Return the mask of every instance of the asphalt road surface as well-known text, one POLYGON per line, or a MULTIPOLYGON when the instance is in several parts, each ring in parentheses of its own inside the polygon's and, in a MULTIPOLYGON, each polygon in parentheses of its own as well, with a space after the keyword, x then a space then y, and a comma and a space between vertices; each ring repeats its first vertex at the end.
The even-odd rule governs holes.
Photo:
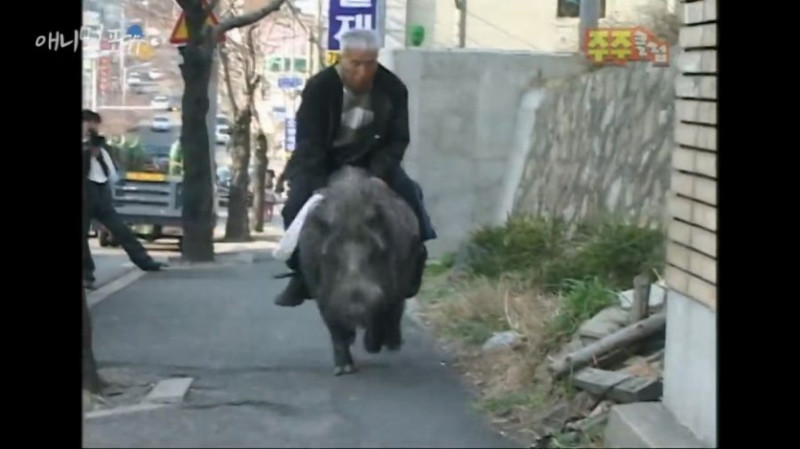
POLYGON ((363 352, 360 335, 353 352, 359 371, 352 375, 333 377, 330 338, 313 301, 296 308, 279 308, 271 302, 286 281, 271 278, 286 268, 265 256, 254 263, 167 270, 147 275, 92 308, 95 350, 102 372, 115 372, 133 389, 171 377, 190 377, 195 380, 181 405, 154 410, 94 418, 85 423, 84 447, 479 447, 521 447, 493 432, 484 416, 475 410, 465 384, 425 331, 409 320, 404 323, 404 345, 399 352, 370 355, 363 352))

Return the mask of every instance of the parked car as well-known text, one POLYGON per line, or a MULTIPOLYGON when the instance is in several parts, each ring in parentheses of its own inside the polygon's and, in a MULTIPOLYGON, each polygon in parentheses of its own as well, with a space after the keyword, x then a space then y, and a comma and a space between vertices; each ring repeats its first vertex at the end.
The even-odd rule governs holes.
POLYGON ((165 132, 170 130, 172 124, 169 117, 160 115, 154 117, 151 126, 151 131, 161 132, 165 132))
POLYGON ((168 97, 164 95, 160 95, 152 98, 150 105, 155 109, 160 110, 170 110, 170 103, 168 97))

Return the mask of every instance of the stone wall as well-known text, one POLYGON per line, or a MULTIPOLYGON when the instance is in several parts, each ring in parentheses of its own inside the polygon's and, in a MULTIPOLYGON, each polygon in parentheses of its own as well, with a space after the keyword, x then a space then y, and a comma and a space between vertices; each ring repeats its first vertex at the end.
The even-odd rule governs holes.
MULTIPOLYGON (((625 216, 640 223, 663 224, 666 193, 669 187, 671 170, 670 164, 674 140, 675 103, 674 88, 677 69, 654 67, 645 63, 637 63, 629 66, 601 68, 579 76, 545 85, 545 94, 535 112, 535 120, 526 145, 523 166, 518 180, 513 199, 513 212, 565 217, 571 221, 603 214, 625 216)), ((514 175, 513 167, 509 167, 509 174, 514 175)))

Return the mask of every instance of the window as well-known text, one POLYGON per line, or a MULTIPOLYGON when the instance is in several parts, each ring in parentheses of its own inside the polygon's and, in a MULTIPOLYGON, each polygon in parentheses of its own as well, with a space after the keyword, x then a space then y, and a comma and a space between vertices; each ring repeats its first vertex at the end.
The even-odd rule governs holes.
POLYGON ((301 73, 306 73, 308 70, 308 66, 307 59, 305 58, 295 58, 294 61, 294 72, 301 73))
POLYGON ((271 57, 268 62, 268 71, 274 73, 278 73, 283 71, 283 57, 271 57))
MULTIPOLYGON (((581 0, 557 0, 557 18, 578 18, 579 16, 580 4, 581 0)), ((595 0, 599 2, 599 18, 606 18, 606 0, 595 0)))

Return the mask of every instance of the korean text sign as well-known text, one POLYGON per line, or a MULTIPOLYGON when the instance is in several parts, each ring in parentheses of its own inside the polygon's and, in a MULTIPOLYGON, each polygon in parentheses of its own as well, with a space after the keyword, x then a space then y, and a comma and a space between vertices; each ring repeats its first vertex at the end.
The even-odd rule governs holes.
POLYGON ((330 0, 329 5, 330 5, 328 19, 328 51, 340 51, 341 45, 339 40, 341 35, 351 29, 369 29, 376 30, 377 22, 377 6, 378 0, 330 0))
POLYGON ((666 41, 658 38, 648 30, 642 27, 634 27, 632 28, 598 28, 587 30, 587 36, 583 50, 589 60, 595 64, 603 64, 608 63, 620 65, 630 62, 641 61, 649 61, 655 66, 664 67, 669 66, 669 46, 666 41))

